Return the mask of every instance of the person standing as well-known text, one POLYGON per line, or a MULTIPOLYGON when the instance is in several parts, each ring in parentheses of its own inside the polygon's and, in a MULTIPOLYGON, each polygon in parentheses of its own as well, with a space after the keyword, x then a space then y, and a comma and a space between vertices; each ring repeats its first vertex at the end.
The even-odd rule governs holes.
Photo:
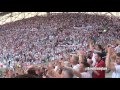
POLYGON ((112 59, 111 60, 111 56, 113 52, 111 47, 108 47, 108 51, 106 59, 106 67, 110 69, 113 73, 112 74, 112 78, 120 78, 120 53, 118 53, 116 54, 116 58, 112 59))
POLYGON ((102 68, 100 69, 105 68, 105 63, 102 59, 102 54, 100 53, 96 53, 95 56, 96 63, 94 67, 96 70, 93 70, 93 78, 105 78, 105 70, 98 70, 98 69, 102 68))

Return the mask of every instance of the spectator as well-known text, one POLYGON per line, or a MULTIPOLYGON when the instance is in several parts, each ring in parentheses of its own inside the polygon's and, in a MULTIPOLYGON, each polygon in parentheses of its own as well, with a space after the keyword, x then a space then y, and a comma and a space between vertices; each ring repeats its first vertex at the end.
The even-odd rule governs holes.
POLYGON ((70 60, 72 65, 72 68, 77 71, 79 71, 80 64, 79 66, 78 62, 79 64, 78 60, 79 62, 79 57, 77 56, 72 56, 70 60))
POLYGON ((110 48, 109 46, 108 51, 106 61, 106 67, 113 71, 112 78, 120 78, 120 53, 117 53, 116 55, 116 59, 114 60, 109 60, 112 58, 110 58, 112 53, 113 53, 111 46, 110 48))
MULTIPOLYGON (((102 59, 102 54, 100 53, 96 53, 95 56, 96 63, 95 66, 96 69, 99 68, 97 69, 101 68, 105 68, 105 63, 102 59)), ((93 78, 105 78, 105 70, 94 70, 93 73, 93 78)))
POLYGON ((32 75, 37 76, 36 71, 35 73, 35 68, 31 68, 27 71, 29 75, 32 75))
POLYGON ((70 69, 64 68, 62 71, 61 79, 62 78, 73 78, 74 75, 72 70, 70 69))

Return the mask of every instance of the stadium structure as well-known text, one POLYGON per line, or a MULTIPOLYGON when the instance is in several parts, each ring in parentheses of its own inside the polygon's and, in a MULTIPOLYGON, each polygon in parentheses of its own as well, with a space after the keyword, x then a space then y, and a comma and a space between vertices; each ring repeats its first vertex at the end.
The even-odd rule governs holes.
POLYGON ((92 14, 105 15, 114 16, 119 17, 120 16, 120 12, 0 12, 0 25, 7 24, 5 23, 15 22, 15 21, 24 19, 36 16, 42 16, 40 15, 46 16, 50 14, 66 13, 81 13, 92 14))

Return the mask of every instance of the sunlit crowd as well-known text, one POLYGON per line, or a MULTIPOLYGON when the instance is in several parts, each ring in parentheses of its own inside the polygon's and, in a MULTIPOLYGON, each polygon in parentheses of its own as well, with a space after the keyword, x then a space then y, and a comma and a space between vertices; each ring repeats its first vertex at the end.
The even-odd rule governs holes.
POLYGON ((37 16, 27 19, 20 20, 15 22, 13 22, 0 26, 0 62, 1 74, 1 78, 105 78, 105 74, 110 71, 113 71, 114 76, 113 74, 111 77, 116 78, 120 78, 120 71, 119 67, 120 61, 120 32, 119 28, 120 24, 120 19, 114 16, 109 16, 101 15, 103 16, 96 15, 92 15, 80 13, 75 13, 71 14, 63 13, 63 14, 44 16, 37 16), (88 67, 91 68, 98 68, 102 67, 107 69, 105 70, 97 70, 87 69, 88 67), (112 64, 110 63, 115 63, 117 64, 112 64), (118 64, 117 66, 115 65, 118 64))

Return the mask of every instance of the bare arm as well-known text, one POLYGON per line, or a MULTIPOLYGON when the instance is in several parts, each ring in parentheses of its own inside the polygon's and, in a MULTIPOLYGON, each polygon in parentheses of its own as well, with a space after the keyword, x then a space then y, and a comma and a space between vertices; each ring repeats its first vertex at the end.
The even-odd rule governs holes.
POLYGON ((110 46, 108 49, 108 51, 106 59, 106 67, 112 69, 110 70, 115 71, 116 70, 115 67, 114 62, 110 62, 111 50, 110 46))
POLYGON ((90 40, 89 46, 90 50, 93 50, 92 40, 91 42, 90 40))

